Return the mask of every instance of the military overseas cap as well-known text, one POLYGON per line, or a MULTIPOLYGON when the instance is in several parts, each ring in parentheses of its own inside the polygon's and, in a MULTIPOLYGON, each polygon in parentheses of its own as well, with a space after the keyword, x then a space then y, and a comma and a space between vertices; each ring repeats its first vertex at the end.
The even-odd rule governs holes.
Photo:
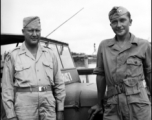
POLYGON ((109 13, 109 19, 110 21, 119 17, 127 13, 129 11, 127 9, 121 6, 116 6, 114 7, 113 7, 111 11, 109 13))
POLYGON ((29 17, 25 17, 23 20, 23 28, 28 27, 32 27, 32 26, 41 28, 40 22, 40 18, 37 16, 31 16, 29 17))

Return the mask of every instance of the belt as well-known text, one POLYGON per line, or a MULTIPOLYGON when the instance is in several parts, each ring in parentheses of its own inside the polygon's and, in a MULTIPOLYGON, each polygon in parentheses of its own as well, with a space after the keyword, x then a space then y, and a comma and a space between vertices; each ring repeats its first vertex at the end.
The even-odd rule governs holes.
MULTIPOLYGON (((126 93, 125 86, 122 82, 121 84, 119 84, 112 86, 108 86, 107 97, 109 98, 115 95, 117 95, 122 93, 126 93)), ((144 88, 143 81, 139 81, 139 83, 138 83, 141 89, 143 86, 144 88)))
POLYGON ((16 92, 39 92, 52 91, 52 87, 50 86, 32 86, 30 87, 16 87, 16 92))
POLYGON ((112 86, 108 86, 107 97, 109 98, 115 95, 122 94, 120 93, 125 93, 125 89, 123 84, 119 84, 119 85, 112 86))

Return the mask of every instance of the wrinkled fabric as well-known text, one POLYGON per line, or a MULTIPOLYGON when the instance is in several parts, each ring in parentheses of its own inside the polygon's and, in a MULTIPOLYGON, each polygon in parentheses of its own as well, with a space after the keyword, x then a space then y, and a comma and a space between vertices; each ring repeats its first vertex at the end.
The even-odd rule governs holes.
MULTIPOLYGON (((41 86, 45 85, 43 86, 51 85, 56 103, 56 110, 59 111, 65 110, 64 109, 65 89, 65 85, 61 75, 60 69, 55 55, 50 48, 48 48, 42 47, 39 43, 39 46, 36 58, 36 60, 33 56, 28 50, 25 45, 25 43, 22 43, 24 44, 20 47, 15 48, 7 57, 5 61, 3 72, 2 81, 2 96, 4 107, 6 111, 7 118, 11 118, 16 116, 16 113, 14 109, 15 98, 14 96, 16 95, 15 91, 15 87, 22 87, 41 86)), ((39 94, 37 94, 36 99, 40 100, 39 99, 39 94)), ((31 101, 32 103, 32 98, 31 101)))
POLYGON ((51 90, 46 92, 39 92, 41 93, 35 92, 29 92, 23 93, 17 92, 16 94, 15 111, 18 119, 21 120, 56 120, 55 106, 56 106, 54 97, 51 90))
POLYGON ((125 94, 120 94, 116 96, 115 95, 112 99, 111 97, 111 100, 114 99, 116 100, 115 103, 108 102, 105 107, 105 111, 104 113, 103 120, 151 120, 151 106, 150 104, 142 103, 134 103, 128 104, 127 100, 127 96, 126 98, 125 94))
MULTIPOLYGON (((125 104, 123 105, 128 104, 125 106, 132 106, 130 105, 136 106, 137 104, 141 105, 145 105, 146 106, 142 108, 146 110, 137 111, 140 115, 144 114, 144 111, 147 111, 151 105, 150 101, 148 97, 147 92, 145 88, 139 86, 139 81, 141 81, 141 83, 144 79, 151 92, 151 44, 147 41, 136 37, 132 34, 131 33, 130 41, 127 45, 122 48, 120 48, 115 37, 112 39, 103 40, 100 44, 98 49, 97 58, 97 65, 95 69, 94 70, 94 74, 100 75, 104 77, 101 77, 106 80, 106 83, 108 87, 117 85, 122 84, 125 88, 125 98, 122 97, 122 99, 126 99, 126 102, 122 102, 125 104)), ((112 107, 106 108, 112 112, 107 111, 105 114, 105 118, 110 114, 107 113, 110 113, 111 117, 104 120, 122 120, 119 115, 115 115, 117 111, 118 110, 116 106, 118 106, 120 103, 117 98, 118 94, 108 99, 108 103, 112 107)), ((134 112, 137 112, 135 107, 131 107, 127 107, 125 108, 133 111, 133 108, 135 109, 134 112)), ((130 116, 133 118, 133 115, 129 113, 129 117, 130 116)), ((149 116, 149 112, 145 115, 149 116)), ((132 120, 136 120, 137 119, 132 119, 132 120)))

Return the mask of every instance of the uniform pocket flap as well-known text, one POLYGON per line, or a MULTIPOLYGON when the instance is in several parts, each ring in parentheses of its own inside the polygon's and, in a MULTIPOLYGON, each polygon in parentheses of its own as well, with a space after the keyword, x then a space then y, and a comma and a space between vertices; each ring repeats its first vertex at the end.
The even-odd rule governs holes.
POLYGON ((53 78, 53 68, 51 60, 50 62, 46 61, 44 61, 42 62, 44 66, 43 66, 47 76, 49 78, 51 85, 54 85, 53 78))
POLYGON ((52 62, 44 61, 43 60, 43 65, 47 67, 50 67, 52 70, 53 66, 52 68, 52 62))
POLYGON ((127 62, 127 64, 137 65, 141 65, 141 61, 134 59, 128 59, 127 62))
POLYGON ((139 82, 138 79, 134 79, 128 78, 130 79, 126 79, 122 80, 124 81, 125 92, 127 96, 128 95, 139 94, 140 92, 139 86, 139 82))
POLYGON ((136 85, 138 83, 138 79, 124 79, 123 81, 125 85, 132 87, 136 85))
POLYGON ((24 64, 22 65, 16 65, 15 68, 16 71, 22 71, 22 70, 30 68, 32 66, 29 64, 24 64))

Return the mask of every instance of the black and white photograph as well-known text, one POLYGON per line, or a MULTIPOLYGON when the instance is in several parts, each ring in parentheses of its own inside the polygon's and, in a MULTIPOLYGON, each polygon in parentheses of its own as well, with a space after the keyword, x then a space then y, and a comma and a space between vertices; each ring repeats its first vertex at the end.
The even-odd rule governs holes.
POLYGON ((1 0, 1 64, 0 83, 1 95, 0 99, 1 107, 1 116, 0 120, 151 120, 151 97, 152 91, 151 86, 152 82, 151 73, 152 75, 151 66, 151 0, 1 0))

